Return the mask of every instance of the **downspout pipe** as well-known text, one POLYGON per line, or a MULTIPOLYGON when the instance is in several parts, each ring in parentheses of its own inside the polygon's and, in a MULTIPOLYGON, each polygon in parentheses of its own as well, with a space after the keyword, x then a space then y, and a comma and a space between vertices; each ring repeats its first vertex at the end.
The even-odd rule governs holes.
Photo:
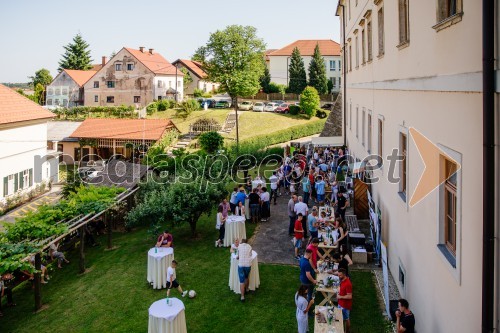
POLYGON ((495 246, 494 242, 495 234, 495 182, 490 178, 495 176, 496 165, 495 152, 495 91, 494 70, 495 24, 494 20, 495 6, 495 1, 487 0, 482 0, 482 45, 483 53, 482 58, 483 86, 483 249, 482 272, 482 319, 481 323, 482 333, 490 333, 494 332, 494 301, 495 295, 494 291, 495 271, 495 246))
POLYGON ((345 12, 345 6, 339 3, 340 4, 338 5, 342 7, 342 11, 343 35, 343 66, 342 66, 344 71, 343 94, 342 99, 344 108, 343 121, 343 138, 345 148, 347 145, 346 134, 347 130, 346 126, 347 112, 346 106, 347 107, 346 101, 347 99, 346 93, 347 81, 347 76, 346 53, 346 44, 345 35, 346 31, 345 12))

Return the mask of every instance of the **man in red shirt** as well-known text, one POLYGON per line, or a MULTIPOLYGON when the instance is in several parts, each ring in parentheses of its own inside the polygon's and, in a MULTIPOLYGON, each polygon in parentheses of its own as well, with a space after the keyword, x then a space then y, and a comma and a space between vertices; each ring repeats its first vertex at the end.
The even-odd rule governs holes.
POLYGON ((312 252, 311 258, 310 261, 311 265, 316 272, 317 270, 317 263, 318 251, 319 239, 317 238, 313 238, 311 242, 307 247, 308 250, 309 248, 312 252))
POLYGON ((350 279, 347 277, 345 269, 341 268, 338 271, 338 276, 341 282, 340 284, 339 291, 337 296, 339 308, 341 309, 345 325, 345 332, 348 333, 350 332, 350 311, 352 307, 352 285, 350 279))
POLYGON ((300 212, 297 217, 298 218, 295 222, 294 227, 295 247, 295 259, 299 260, 300 258, 299 254, 299 250, 302 246, 303 238, 304 231, 302 225, 302 220, 303 216, 300 212))

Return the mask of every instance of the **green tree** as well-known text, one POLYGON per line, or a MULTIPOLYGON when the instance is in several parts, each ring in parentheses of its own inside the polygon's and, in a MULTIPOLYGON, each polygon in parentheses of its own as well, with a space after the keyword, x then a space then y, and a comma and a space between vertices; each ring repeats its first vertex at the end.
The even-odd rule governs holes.
POLYGON ((261 88, 264 93, 270 93, 269 90, 269 86, 271 82, 271 76, 268 68, 266 65, 264 69, 264 73, 261 77, 260 80, 260 84, 261 88))
POLYGON ((318 43, 315 48, 313 56, 311 61, 309 65, 309 85, 315 88, 319 94, 326 94, 328 90, 325 63, 323 57, 322 58, 319 48, 318 43))
POLYGON ((313 117, 316 113, 316 110, 319 108, 320 104, 320 100, 318 92, 314 87, 309 86, 305 88, 300 97, 300 106, 304 112, 309 118, 313 117))
POLYGON ((62 58, 59 62, 59 66, 58 70, 61 71, 64 69, 83 70, 88 70, 92 68, 92 60, 90 56, 89 44, 84 40, 80 34, 77 34, 73 39, 73 43, 69 43, 68 45, 64 46, 65 52, 62 56, 62 58))
POLYGON ((289 72, 289 81, 288 92, 297 94, 301 94, 304 89, 307 85, 307 81, 306 72, 303 60, 297 47, 295 47, 292 53, 288 70, 289 72))
POLYGON ((193 78, 191 76, 189 72, 186 68, 182 67, 181 69, 180 67, 180 71, 184 74, 183 79, 183 85, 185 91, 192 82, 193 82, 193 78))
POLYGON ((333 88, 333 84, 332 80, 328 80, 327 83, 327 89, 329 94, 331 93, 333 88))
POLYGON ((256 28, 250 26, 232 25, 223 30, 211 34, 209 40, 206 45, 199 48, 193 58, 201 62, 207 74, 210 81, 220 83, 221 90, 227 92, 232 99, 236 115, 236 143, 239 144, 238 114, 238 96, 253 96, 260 90, 260 78, 264 74, 265 66, 263 53, 265 48, 263 40, 257 37, 256 28))
POLYGON ((44 88, 52 82, 53 78, 50 73, 50 71, 44 68, 40 69, 41 70, 36 71, 34 76, 27 77, 31 80, 29 84, 33 87, 37 87, 35 86, 40 83, 44 88))
POLYGON ((224 143, 224 139, 219 133, 214 131, 210 131, 210 132, 203 133, 199 138, 199 142, 202 149, 206 152, 210 154, 216 153, 219 149, 221 149, 224 143))

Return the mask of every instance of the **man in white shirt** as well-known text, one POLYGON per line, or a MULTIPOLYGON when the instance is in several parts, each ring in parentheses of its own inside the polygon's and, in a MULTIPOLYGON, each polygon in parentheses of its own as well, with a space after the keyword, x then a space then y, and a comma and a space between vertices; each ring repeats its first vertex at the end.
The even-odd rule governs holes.
MULTIPOLYGON (((298 197, 298 202, 294 205, 294 211, 297 217, 300 212, 302 216, 307 217, 308 215, 308 208, 307 203, 306 205, 303 201, 302 195, 298 197)), ((302 221, 304 233, 304 238, 307 238, 307 218, 303 218, 302 221)))
POLYGON ((271 191, 270 197, 270 201, 272 201, 274 198, 274 205, 276 205, 277 192, 278 186, 278 180, 277 173, 278 172, 274 171, 272 176, 269 178, 271 191))
POLYGON ((170 295, 170 290, 173 288, 177 288, 183 298, 187 293, 187 291, 183 291, 176 279, 176 271, 177 261, 173 260, 172 259, 171 265, 167 270, 167 297, 171 296, 170 295))
POLYGON ((248 244, 246 239, 242 239, 240 244, 238 247, 238 274, 240 283, 241 301, 244 302, 245 300, 245 292, 248 291, 249 280, 249 276, 251 268, 252 254, 252 247, 248 244))

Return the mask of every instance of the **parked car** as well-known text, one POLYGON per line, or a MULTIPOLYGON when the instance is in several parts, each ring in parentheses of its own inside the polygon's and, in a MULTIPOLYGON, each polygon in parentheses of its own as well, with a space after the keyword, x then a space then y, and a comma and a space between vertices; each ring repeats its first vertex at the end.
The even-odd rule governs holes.
POLYGON ((253 111, 263 112, 265 107, 265 103, 261 102, 256 102, 253 107, 253 111))
POLYGON ((332 103, 325 103, 322 107, 321 105, 321 109, 330 110, 331 110, 334 104, 332 103))
POLYGON ((270 102, 278 104, 279 105, 286 103, 284 100, 273 100, 270 102))
POLYGON ((245 101, 243 102, 238 105, 238 109, 241 110, 245 111, 252 110, 253 106, 253 103, 251 102, 245 101))
POLYGON ((218 101, 215 105, 215 108, 230 108, 231 106, 231 102, 230 102, 226 100, 222 100, 218 101))
POLYGON ((285 103, 282 104, 278 107, 275 109, 276 114, 277 113, 289 113, 289 104, 285 103))
POLYGON ((198 101, 199 102, 201 107, 203 108, 205 103, 206 103, 208 108, 214 108, 216 103, 216 101, 212 99, 199 98, 198 101))
POLYGON ((276 103, 271 103, 273 102, 266 104, 265 109, 264 107, 264 111, 270 112, 274 112, 279 105, 276 103))

